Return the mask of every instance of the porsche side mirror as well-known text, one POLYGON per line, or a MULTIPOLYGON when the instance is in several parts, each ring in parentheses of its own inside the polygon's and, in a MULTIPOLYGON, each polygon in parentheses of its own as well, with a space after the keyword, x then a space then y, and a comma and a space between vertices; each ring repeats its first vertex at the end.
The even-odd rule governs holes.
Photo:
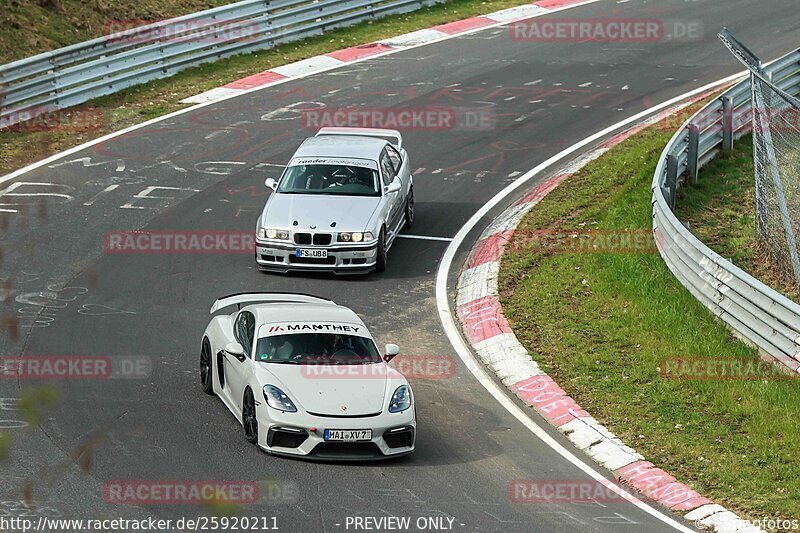
POLYGON ((244 355, 244 349, 242 345, 238 343, 234 342, 233 343, 229 343, 224 347, 224 352, 233 356, 240 360, 244 360, 245 356, 244 355))
POLYGON ((401 181, 399 177, 396 177, 386 188, 386 193, 388 194, 395 193, 400 191, 402 187, 401 181))
POLYGON ((278 183, 274 178, 270 177, 265 180, 265 185, 270 188, 276 191, 278 183))
POLYGON ((384 361, 388 363, 389 362, 400 353, 400 349, 398 345, 394 344, 386 344, 385 347, 384 357, 384 361))

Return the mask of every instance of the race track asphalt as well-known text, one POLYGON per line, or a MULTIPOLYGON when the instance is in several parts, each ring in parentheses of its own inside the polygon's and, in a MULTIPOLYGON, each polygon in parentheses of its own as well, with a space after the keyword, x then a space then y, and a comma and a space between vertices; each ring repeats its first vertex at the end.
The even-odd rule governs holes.
MULTIPOLYGON (((56 402, 42 407, 39 426, 7 430, 13 439, 11 454, 0 475, 0 516, 40 515, 85 518, 197 516, 212 511, 198 506, 109 504, 104 501, 103 485, 113 480, 242 480, 263 482, 275 491, 242 511, 246 515, 275 516, 283 531, 344 531, 347 516, 451 516, 458 531, 663 531, 670 527, 626 501, 514 503, 507 492, 511 480, 587 481, 586 474, 539 441, 488 394, 463 367, 441 329, 434 297, 434 275, 447 242, 400 238, 391 250, 387 272, 359 277, 316 275, 269 275, 257 271, 251 254, 180 255, 103 253, 103 236, 110 231, 251 230, 266 196, 264 178, 276 175, 304 137, 314 133, 301 124, 302 111, 358 106, 374 110, 447 108, 491 118, 485 123, 455 131, 414 129, 403 133, 414 171, 417 217, 411 235, 451 238, 472 214, 513 179, 559 151, 612 124, 659 103, 740 70, 715 35, 725 25, 767 60, 791 51, 800 41, 793 0, 603 1, 549 17, 590 19, 599 17, 674 20, 703 25, 703 40, 621 43, 513 41, 504 26, 400 52, 265 89, 182 114, 97 145, 14 179, 16 196, 1 197, 2 218, 3 333, 2 354, 34 356, 66 355, 143 356, 153 365, 148 379, 77 380, 46 383, 0 379, 0 427, 25 418, 16 399, 41 397, 29 390, 45 386, 57 390, 56 402), (355 309, 382 343, 398 342, 406 355, 450 357, 458 371, 437 379, 414 378, 419 424, 416 454, 400 461, 361 465, 317 463, 271 457, 245 442, 240 426, 219 400, 202 394, 198 378, 199 342, 216 297, 249 290, 295 291, 318 294, 355 309), (83 470, 73 463, 80 453, 92 460, 83 470)), ((570 443, 539 419, 541 425, 569 448, 570 443)))

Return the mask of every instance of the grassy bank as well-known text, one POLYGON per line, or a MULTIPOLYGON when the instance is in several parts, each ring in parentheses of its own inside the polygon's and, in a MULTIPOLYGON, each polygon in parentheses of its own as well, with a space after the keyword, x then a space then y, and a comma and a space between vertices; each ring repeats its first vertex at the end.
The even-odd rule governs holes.
MULTIPOLYGON (((186 107, 180 100, 255 73, 285 64, 355 45, 362 44, 412 31, 526 3, 522 0, 451 0, 444 3, 410 13, 383 18, 268 50, 240 56, 187 70, 172 77, 132 88, 79 106, 103 117, 100 126, 87 131, 61 131, 57 128, 46 131, 0 131, 0 175, 4 174, 57 152, 131 125, 186 107)), ((130 15, 115 11, 102 16, 122 19, 130 15)), ((40 0, 45 3, 52 1, 65 5, 72 2, 65 0, 40 0)), ((46 33, 43 26, 34 33, 41 36, 46 33)), ((200 5, 225 2, 196 2, 200 5)), ((19 23, 25 25, 23 17, 19 15, 19 23)), ((191 4, 186 1, 171 4, 191 4)), ((156 2, 141 2, 146 6, 156 2)), ((49 24, 42 18, 42 26, 49 24)), ((5 17, 17 15, 5 13, 5 17)))
POLYGON ((109 29, 132 23, 139 25, 166 19, 231 3, 230 0, 20 0, 9 0, 2 2, 0 13, 0 64, 23 58, 107 34, 109 29))
MULTIPOLYGON (((556 381, 597 419, 650 460, 714 500, 750 517, 777 516, 788 518, 800 517, 800 458, 794 451, 800 443, 800 416, 794 408, 800 400, 800 388, 796 380, 696 380, 664 378, 659 371, 667 358, 733 358, 754 363, 757 353, 742 344, 677 282, 656 252, 619 252, 565 253, 549 246, 525 247, 524 237, 534 230, 629 230, 647 232, 651 229, 651 183, 656 161, 671 134, 667 127, 654 126, 627 140, 565 181, 526 216, 501 266, 500 286, 503 308, 520 340, 556 381)), ((714 216, 691 212, 692 228, 696 231, 714 216)), ((689 193, 695 200, 685 202, 687 212, 701 203, 700 190, 689 193)), ((719 219, 717 233, 732 226, 719 219)), ((731 201, 720 200, 722 211, 731 201)), ((730 249, 739 249, 733 240, 730 249)))
POLYGON ((800 301, 800 292, 790 276, 775 265, 764 248, 756 242, 755 221, 755 190, 752 137, 748 136, 737 141, 733 153, 721 155, 701 171, 698 184, 680 190, 676 210, 679 219, 688 222, 692 230, 703 242, 747 272, 795 301, 800 301))

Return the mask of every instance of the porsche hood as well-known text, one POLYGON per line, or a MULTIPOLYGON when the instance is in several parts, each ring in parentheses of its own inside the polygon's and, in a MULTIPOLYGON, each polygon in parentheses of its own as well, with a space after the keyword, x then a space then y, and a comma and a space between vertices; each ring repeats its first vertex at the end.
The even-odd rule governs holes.
POLYGON ((308 365, 262 364, 259 373, 261 385, 272 384, 282 389, 296 402, 298 407, 311 414, 329 416, 359 416, 375 414, 383 411, 389 380, 395 374, 383 363, 357 365, 308 365))
POLYGON ((331 195, 295 194, 276 193, 271 195, 260 218, 261 227, 267 228, 299 230, 311 230, 323 232, 354 231, 367 231, 370 219, 380 203, 380 197, 339 196, 331 195))

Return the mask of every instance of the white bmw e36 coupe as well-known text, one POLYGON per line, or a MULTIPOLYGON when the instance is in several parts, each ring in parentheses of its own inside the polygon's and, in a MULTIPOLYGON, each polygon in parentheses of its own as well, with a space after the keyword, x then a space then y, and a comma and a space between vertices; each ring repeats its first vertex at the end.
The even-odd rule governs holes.
POLYGON ((265 185, 273 189, 257 222, 255 260, 261 270, 274 272, 303 271, 332 271, 336 273, 364 273, 372 270, 383 271, 387 265, 387 254, 400 230, 411 226, 414 218, 414 191, 408 155, 402 146, 402 136, 398 131, 368 128, 322 128, 315 136, 305 140, 292 157, 279 180, 268 178, 265 185))

